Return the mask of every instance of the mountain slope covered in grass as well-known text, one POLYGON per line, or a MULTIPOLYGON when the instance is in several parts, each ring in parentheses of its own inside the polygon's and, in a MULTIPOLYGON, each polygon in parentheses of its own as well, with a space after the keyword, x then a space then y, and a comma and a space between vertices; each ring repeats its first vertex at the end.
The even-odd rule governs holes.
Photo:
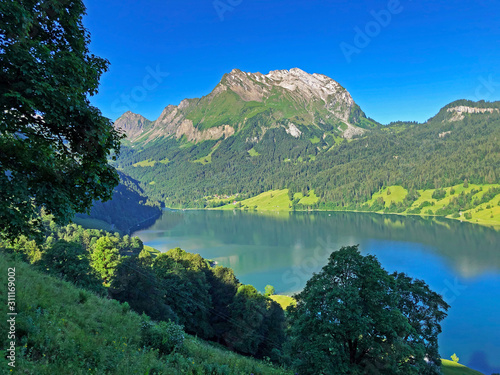
MULTIPOLYGON (((18 314, 16 318, 16 372, 35 375, 54 374, 151 374, 291 374, 292 372, 279 369, 261 361, 239 355, 217 345, 186 335, 183 344, 170 354, 160 354, 157 349, 145 347, 143 330, 144 318, 129 309, 128 304, 121 304, 114 300, 104 299, 64 281, 42 274, 12 255, 0 254, 0 266, 4 269, 11 267, 16 268, 16 310, 18 314)), ((3 345, 7 337, 7 325, 3 324, 0 329, 3 345)), ((1 275, 3 287, 7 284, 6 272, 1 275)), ((4 360, 1 364, 3 371, 9 371, 8 365, 4 360)), ((6 316, 6 304, 2 304, 2 312, 6 316)))

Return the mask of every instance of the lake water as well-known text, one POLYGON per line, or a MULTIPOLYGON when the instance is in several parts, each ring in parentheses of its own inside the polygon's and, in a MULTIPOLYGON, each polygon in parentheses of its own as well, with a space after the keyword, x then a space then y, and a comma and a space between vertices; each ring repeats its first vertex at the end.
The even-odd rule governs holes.
POLYGON ((290 294, 301 290, 313 273, 319 271, 326 264, 329 254, 343 246, 359 244, 362 254, 375 254, 387 272, 399 271, 426 281, 433 290, 442 294, 451 307, 442 325, 443 331, 439 340, 441 357, 449 359, 454 352, 458 355, 461 363, 487 374, 500 371, 500 232, 489 228, 451 220, 376 214, 324 212, 265 215, 247 212, 197 211, 167 211, 151 228, 134 233, 146 244, 163 252, 178 247, 216 261, 221 265, 231 267, 242 283, 251 284, 262 291, 267 284, 273 285, 278 294, 290 294))

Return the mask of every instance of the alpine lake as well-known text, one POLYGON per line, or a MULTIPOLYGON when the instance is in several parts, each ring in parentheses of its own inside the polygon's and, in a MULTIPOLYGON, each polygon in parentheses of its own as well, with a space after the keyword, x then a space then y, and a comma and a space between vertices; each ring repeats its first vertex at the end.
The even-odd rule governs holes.
POLYGON ((488 375, 500 372, 500 231, 487 227, 441 218, 342 212, 293 212, 265 214, 238 211, 178 210, 167 210, 150 228, 133 233, 146 244, 163 252, 178 247, 233 269, 240 282, 253 285, 262 292, 267 284, 274 285, 277 294, 292 295, 302 289, 314 272, 318 272, 327 262, 329 255, 343 246, 359 244, 360 253, 375 255, 389 273, 397 271, 425 281, 433 290, 441 294, 450 306, 447 317, 442 323, 443 332, 439 335, 440 355, 447 360, 456 352, 462 364, 488 375))

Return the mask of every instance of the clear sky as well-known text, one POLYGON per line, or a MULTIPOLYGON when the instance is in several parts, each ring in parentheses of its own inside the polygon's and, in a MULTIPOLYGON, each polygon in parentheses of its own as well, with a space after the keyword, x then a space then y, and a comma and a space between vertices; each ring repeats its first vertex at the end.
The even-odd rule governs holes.
POLYGON ((132 0, 84 0, 87 8, 84 24, 91 34, 91 52, 110 61, 110 70, 102 77, 99 94, 91 99, 113 121, 128 109, 154 121, 168 103, 176 105, 183 99, 207 95, 220 80, 223 74, 237 68, 244 71, 267 73, 272 70, 299 67, 307 72, 325 74, 344 86, 369 117, 384 123, 397 120, 425 121, 443 106, 456 99, 500 101, 500 2, 496 0, 405 0, 337 1, 317 0, 184 0, 180 1, 132 0))

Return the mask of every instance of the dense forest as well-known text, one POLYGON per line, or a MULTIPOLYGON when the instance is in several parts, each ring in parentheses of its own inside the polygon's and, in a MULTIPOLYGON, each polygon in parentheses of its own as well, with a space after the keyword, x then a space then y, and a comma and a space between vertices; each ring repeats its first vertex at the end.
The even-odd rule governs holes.
POLYGON ((447 187, 467 181, 475 184, 498 183, 500 175, 500 115, 497 111, 482 113, 464 114, 463 119, 456 119, 448 109, 459 106, 499 108, 500 103, 457 101, 448 105, 426 123, 398 122, 373 128, 360 137, 350 140, 328 135, 318 128, 302 127, 301 138, 292 138, 281 126, 268 129, 259 141, 248 141, 268 125, 258 116, 254 116, 239 133, 226 139, 204 141, 194 144, 182 138, 159 139, 132 147, 124 146, 121 154, 115 165, 134 178, 140 181, 147 195, 172 207, 207 207, 207 198, 218 194, 229 195, 239 193, 239 200, 268 190, 288 188, 292 197, 295 192, 306 194, 313 189, 320 198, 318 206, 336 209, 359 208, 384 186, 401 185, 409 191, 405 209, 417 199, 416 190, 447 187))

